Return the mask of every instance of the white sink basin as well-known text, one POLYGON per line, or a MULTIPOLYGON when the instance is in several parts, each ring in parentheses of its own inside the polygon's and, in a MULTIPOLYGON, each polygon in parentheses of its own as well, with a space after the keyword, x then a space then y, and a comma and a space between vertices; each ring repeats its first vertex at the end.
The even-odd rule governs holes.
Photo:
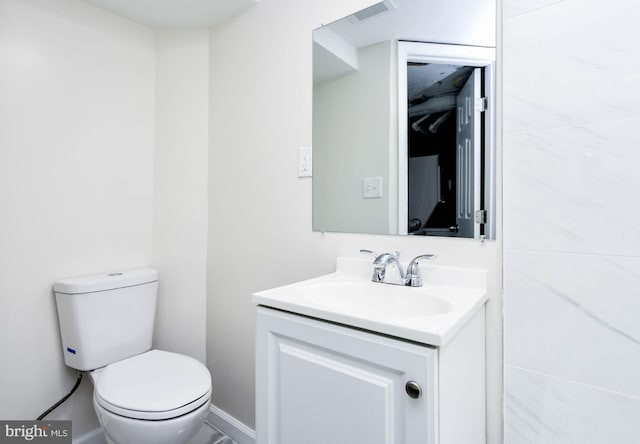
POLYGON ((409 287, 371 282, 372 266, 369 260, 357 258, 338 258, 337 272, 320 277, 256 293, 252 297, 256 304, 372 331, 435 346, 445 345, 487 300, 486 271, 421 265, 423 287, 409 287))
POLYGON ((439 315, 449 312, 454 308, 452 304, 436 296, 432 295, 423 287, 406 287, 394 285, 374 283, 369 281, 360 281, 356 282, 344 280, 339 282, 318 282, 307 286, 302 293, 303 298, 315 304, 331 309, 360 316, 396 318, 408 318, 439 315))

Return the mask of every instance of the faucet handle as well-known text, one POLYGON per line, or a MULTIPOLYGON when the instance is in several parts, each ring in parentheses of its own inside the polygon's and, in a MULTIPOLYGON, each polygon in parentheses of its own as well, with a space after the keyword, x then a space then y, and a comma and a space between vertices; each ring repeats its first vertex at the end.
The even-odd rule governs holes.
POLYGON ((422 286, 422 281, 418 265, 421 260, 426 259, 432 260, 437 258, 437 255, 433 254, 424 254, 416 257, 412 259, 407 268, 406 277, 406 285, 414 287, 418 287, 422 286))
POLYGON ((378 254, 371 250, 365 249, 360 249, 360 253, 364 254, 368 254, 373 256, 374 257, 374 261, 378 256, 378 254))

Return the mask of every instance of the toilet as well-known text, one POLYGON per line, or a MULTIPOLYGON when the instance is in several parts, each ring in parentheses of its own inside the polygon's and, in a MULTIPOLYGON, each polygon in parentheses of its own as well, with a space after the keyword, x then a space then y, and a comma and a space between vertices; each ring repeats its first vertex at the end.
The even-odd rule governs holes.
POLYGON ((188 442, 202 426, 208 414, 212 388, 209 370, 196 359, 180 354, 152 349, 152 340, 158 285, 158 272, 150 267, 108 273, 96 274, 60 280, 54 284, 54 288, 62 341, 62 349, 66 366, 88 372, 94 386, 93 405, 109 444, 183 444, 188 442))

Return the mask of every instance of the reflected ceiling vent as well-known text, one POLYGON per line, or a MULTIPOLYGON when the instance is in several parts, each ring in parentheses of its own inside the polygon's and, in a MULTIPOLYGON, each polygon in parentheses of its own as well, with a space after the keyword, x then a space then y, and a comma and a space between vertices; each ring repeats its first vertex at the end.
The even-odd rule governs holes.
POLYGON ((361 22, 371 17, 390 10, 396 9, 396 7, 391 0, 385 0, 385 1, 375 4, 369 7, 355 13, 350 16, 349 17, 352 22, 357 23, 361 22))

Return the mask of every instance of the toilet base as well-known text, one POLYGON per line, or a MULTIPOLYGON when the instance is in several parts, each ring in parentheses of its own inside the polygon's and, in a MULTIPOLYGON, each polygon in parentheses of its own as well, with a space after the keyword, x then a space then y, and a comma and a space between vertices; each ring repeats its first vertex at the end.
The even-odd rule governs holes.
POLYGON ((175 418, 159 421, 137 420, 116 415, 106 410, 96 403, 94 397, 94 407, 99 421, 104 431, 108 444, 186 444, 200 429, 203 425, 209 412, 209 402, 204 403, 201 407, 185 415, 175 418))

